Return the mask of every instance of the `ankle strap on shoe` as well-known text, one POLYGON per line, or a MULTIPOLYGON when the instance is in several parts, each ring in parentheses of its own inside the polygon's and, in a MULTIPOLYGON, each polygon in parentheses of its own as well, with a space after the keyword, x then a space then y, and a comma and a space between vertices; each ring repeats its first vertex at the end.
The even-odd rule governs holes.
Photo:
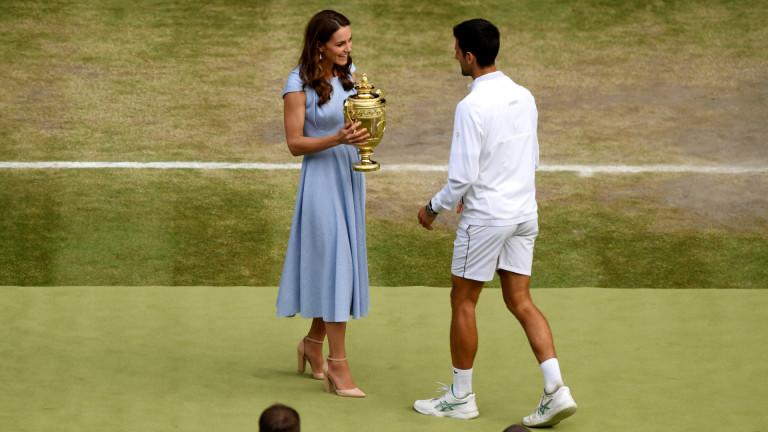
POLYGON ((347 360, 347 357, 345 357, 341 359, 337 359, 329 357, 327 357, 327 360, 330 361, 338 362, 342 362, 347 360))
POLYGON ((304 339, 311 342, 319 344, 321 344, 324 342, 322 341, 316 340, 305 336, 304 339))

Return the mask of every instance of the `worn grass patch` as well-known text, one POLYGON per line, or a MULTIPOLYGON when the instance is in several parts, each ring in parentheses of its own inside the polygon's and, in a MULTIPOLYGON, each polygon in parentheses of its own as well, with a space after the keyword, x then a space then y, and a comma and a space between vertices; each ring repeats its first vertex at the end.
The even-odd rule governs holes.
MULTIPOLYGON (((547 157, 575 162, 613 162, 618 154, 641 163, 667 161, 690 155, 673 145, 648 146, 648 142, 666 142, 652 131, 668 133, 678 124, 698 122, 697 116, 681 110, 681 105, 699 104, 714 92, 720 104, 743 103, 750 94, 765 94, 759 83, 764 82, 768 49, 768 7, 762 2, 699 1, 655 2, 474 1, 451 1, 423 4, 407 0, 369 2, 364 8, 349 0, 333 5, 353 20, 356 65, 390 95, 390 144, 401 145, 441 142, 452 118, 453 106, 466 93, 453 58, 452 25, 473 16, 491 17, 503 33, 498 67, 534 92, 542 112, 542 139, 547 157), (655 105, 642 97, 645 93, 667 95, 672 99, 655 105), (421 132, 425 123, 436 129, 421 132)), ((84 2, 56 1, 47 2, 5 1, 0 7, 0 151, 4 160, 256 160, 268 162, 293 160, 283 144, 281 91, 288 73, 296 64, 305 24, 312 12, 328 6, 315 1, 140 2, 93 0, 84 2)), ((716 136, 728 123, 707 129, 705 121, 695 129, 716 136)), ((764 104, 752 103, 758 111, 745 127, 764 117, 764 104)))

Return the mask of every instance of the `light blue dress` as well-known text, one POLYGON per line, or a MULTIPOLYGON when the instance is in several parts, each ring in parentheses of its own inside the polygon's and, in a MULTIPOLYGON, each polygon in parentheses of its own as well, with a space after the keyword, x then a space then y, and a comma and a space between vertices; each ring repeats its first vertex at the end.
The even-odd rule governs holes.
MULTIPOLYGON (((292 224, 277 301, 277 317, 293 316, 298 313, 304 318, 322 318, 327 322, 344 322, 366 316, 369 309, 369 289, 365 221, 365 174, 351 170, 351 164, 359 160, 356 147, 342 144, 319 152, 304 155, 292 224)), ((336 133, 344 125, 343 102, 355 90, 345 91, 339 79, 332 78, 333 92, 329 102, 318 107, 316 92, 310 87, 304 87, 297 68, 290 73, 283 93, 304 91, 307 99, 305 112, 304 135, 310 137, 323 137, 336 133)))

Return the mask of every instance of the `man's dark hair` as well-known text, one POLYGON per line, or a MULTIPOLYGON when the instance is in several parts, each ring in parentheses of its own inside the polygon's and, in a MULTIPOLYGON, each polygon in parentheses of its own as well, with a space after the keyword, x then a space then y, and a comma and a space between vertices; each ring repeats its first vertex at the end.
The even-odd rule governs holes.
POLYGON ((300 432, 300 421, 298 413, 292 408, 282 404, 276 403, 263 411, 259 420, 259 432, 300 432))
POLYGON ((494 65, 496 57, 499 51, 500 43, 500 34, 498 29, 491 22, 479 18, 466 21, 456 25, 453 29, 454 36, 458 42, 459 47, 464 53, 471 52, 477 59, 478 66, 483 67, 494 65))

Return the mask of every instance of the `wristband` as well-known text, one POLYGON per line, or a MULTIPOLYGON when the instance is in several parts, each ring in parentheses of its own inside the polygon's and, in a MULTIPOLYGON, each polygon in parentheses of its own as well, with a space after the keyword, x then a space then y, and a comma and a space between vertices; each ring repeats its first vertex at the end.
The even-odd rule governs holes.
POLYGON ((431 199, 425 207, 427 215, 431 216, 433 217, 438 215, 439 213, 433 210, 432 206, 431 205, 431 199))

